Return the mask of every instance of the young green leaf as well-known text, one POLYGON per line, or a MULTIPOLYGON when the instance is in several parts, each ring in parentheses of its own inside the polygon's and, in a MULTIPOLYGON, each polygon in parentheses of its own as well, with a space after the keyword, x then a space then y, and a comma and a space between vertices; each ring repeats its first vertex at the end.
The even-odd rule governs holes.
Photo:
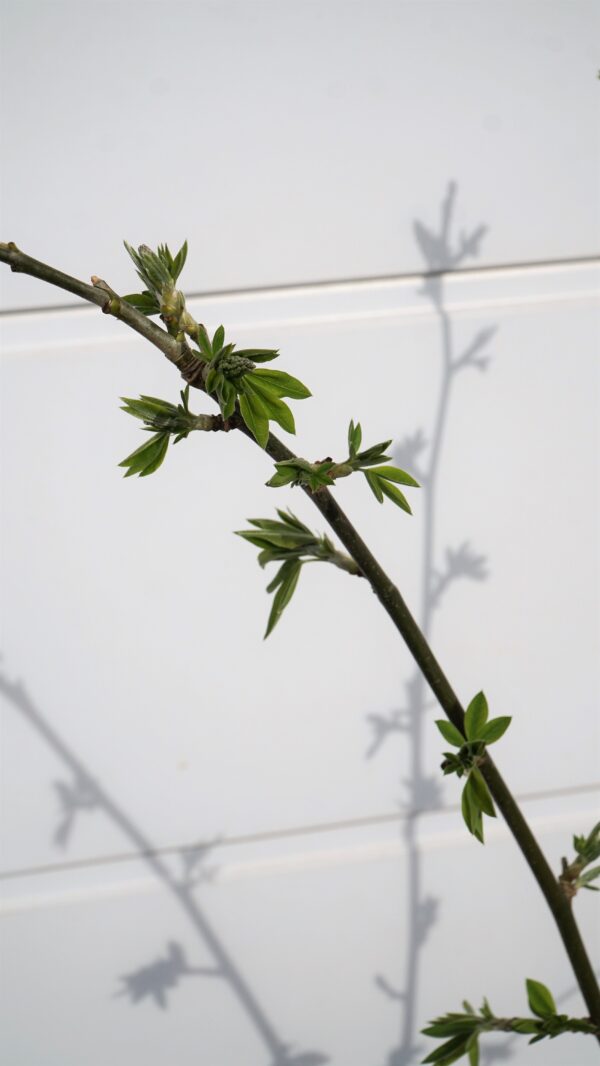
POLYGON ((363 472, 368 484, 379 503, 383 503, 384 498, 382 489, 379 480, 375 475, 371 475, 370 470, 364 470, 363 472))
POLYGON ((384 465, 382 466, 375 466, 370 468, 370 472, 379 476, 386 480, 412 487, 420 487, 418 482, 410 475, 406 472, 398 468, 391 466, 384 465))
POLYGON ((267 417, 275 421, 288 433, 295 434, 295 424, 293 415, 287 404, 277 396, 271 393, 266 393, 260 386, 257 390, 256 384, 253 379, 254 374, 247 374, 244 382, 247 392, 248 390, 256 396, 261 404, 267 417))
POLYGON ((436 720, 435 722, 440 732, 446 741, 456 747, 460 748, 464 743, 465 739, 457 728, 452 723, 445 719, 441 720, 436 720))
POLYGON ((261 447, 265 449, 269 436, 269 425, 268 418, 261 403, 256 395, 241 394, 239 398, 240 412, 245 423, 261 447))
POLYGON ((302 399, 310 397, 312 394, 305 385, 296 378, 282 371, 259 369, 251 372, 251 378, 256 378, 262 383, 270 386, 280 396, 284 396, 295 399, 302 399))
POLYGON ((206 329, 204 325, 200 324, 198 328, 197 339, 198 346, 205 357, 209 361, 211 360, 213 355, 212 346, 206 329))
POLYGON ((465 731, 467 739, 472 740, 479 739, 488 717, 488 706, 486 698, 483 692, 479 692, 470 702, 465 714, 465 731))
POLYGON ((472 783, 471 775, 469 775, 462 794, 461 806, 463 818, 469 830, 482 844, 484 843, 482 814, 475 789, 472 783))
POLYGON ((467 1047, 469 1060, 469 1066, 479 1066, 479 1051, 478 1034, 476 1031, 467 1043, 467 1047))
POLYGON ((174 259, 172 270, 172 276, 174 281, 176 281, 180 275, 186 262, 188 251, 188 245, 186 239, 174 259))
POLYGON ((222 350, 225 334, 224 326, 220 325, 215 332, 212 342, 212 351, 215 356, 222 350))
MULTIPOLYGON (((388 481, 383 479, 383 477, 379 477, 378 481, 382 492, 386 496, 407 513, 412 514, 411 509, 403 493, 388 481)), ((371 476, 375 476, 371 470, 367 472, 371 476)))
POLYGON ((362 432, 360 423, 354 424, 352 419, 349 424, 348 437, 349 456, 352 458, 356 457, 359 448, 362 440, 362 432))
POLYGON ((600 891, 598 887, 592 885, 591 882, 600 877, 600 865, 584 872, 577 880, 578 887, 589 889, 593 891, 600 891))
POLYGON ((168 449, 169 433, 157 433, 117 465, 128 468, 127 473, 123 476, 127 477, 137 474, 141 477, 147 476, 157 470, 163 462, 168 449))
POLYGON ((469 778, 473 792, 477 798, 477 804, 482 813, 492 817, 496 817, 496 813, 490 792, 481 772, 476 766, 470 772, 469 778))
POLYGON ((147 290, 140 294, 129 294, 123 297, 126 302, 148 317, 160 313, 160 306, 154 295, 147 290))
POLYGON ((488 745, 494 743, 502 737, 508 728, 512 720, 511 716, 501 716, 490 720, 484 726, 480 732, 479 739, 483 740, 488 745))
POLYGON ((427 1064, 431 1064, 431 1066, 450 1066, 463 1056, 466 1052, 467 1048, 467 1041, 462 1034, 452 1038, 437 1048, 422 1060, 423 1066, 427 1064))
POLYGON ((276 350, 254 348, 252 349, 242 349, 237 351, 238 356, 247 358, 256 363, 267 362, 273 360, 278 357, 280 351, 276 350))
POLYGON ((529 1007, 535 1014, 542 1018, 547 1018, 558 1012, 552 995, 547 987, 540 982, 527 978, 526 983, 529 1007))
POLYGON ((294 470, 290 468, 279 470, 266 482, 266 486, 271 487, 282 487, 290 484, 296 480, 296 474, 294 470))
MULTIPOLYGON (((291 560, 284 563, 281 568, 278 576, 281 575, 269 617, 264 639, 268 637, 280 618, 283 611, 291 599, 297 585, 302 563, 295 560, 291 560)), ((270 587, 274 587, 272 582, 270 587)))

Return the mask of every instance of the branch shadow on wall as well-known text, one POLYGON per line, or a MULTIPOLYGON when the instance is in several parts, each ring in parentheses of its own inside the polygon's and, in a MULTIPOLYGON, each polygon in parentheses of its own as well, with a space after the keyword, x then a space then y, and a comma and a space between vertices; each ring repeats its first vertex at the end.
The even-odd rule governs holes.
POLYGON ((131 857, 142 859, 150 871, 172 896, 191 925, 208 959, 208 965, 189 964, 184 947, 174 937, 169 941, 164 952, 160 945, 156 954, 117 979, 119 986, 113 998, 127 1000, 132 1006, 149 1001, 162 1011, 168 1010, 171 997, 184 980, 205 978, 221 980, 250 1022, 269 1055, 269 1066, 324 1066, 330 1058, 321 1052, 296 1050, 293 1045, 281 1039, 274 1025, 198 902, 195 892, 199 885, 215 878, 216 870, 206 864, 207 857, 220 841, 209 841, 176 850, 177 872, 172 870, 164 850, 155 848, 144 834, 97 780, 38 709, 20 681, 12 681, 0 671, 0 693, 17 710, 60 760, 68 773, 68 780, 53 783, 59 802, 59 820, 53 839, 54 845, 65 850, 82 818, 101 812, 117 826, 134 850, 131 857))
MULTIPOLYGON (((446 545, 440 553, 437 514, 439 474, 450 413, 451 395, 463 371, 487 371, 491 359, 486 349, 495 332, 495 326, 479 329, 463 350, 457 350, 451 317, 445 303, 445 282, 447 274, 478 254, 487 229, 483 224, 454 238, 452 233, 458 185, 451 181, 442 202, 438 227, 434 229, 419 220, 414 222, 414 236, 426 263, 422 294, 431 304, 439 325, 441 374, 435 412, 430 427, 420 426, 400 439, 394 449, 394 460, 418 479, 423 489, 421 500, 424 512, 421 584, 420 627, 428 640, 431 636, 435 614, 443 607, 452 589, 461 581, 485 582, 489 576, 487 558, 465 538, 459 543, 446 545)), ((422 948, 437 922, 443 900, 425 893, 418 837, 419 819, 425 813, 443 807, 442 775, 428 773, 424 761, 423 727, 430 724, 426 713, 436 706, 418 669, 404 682, 405 697, 401 706, 385 712, 375 711, 366 716, 371 734, 365 758, 373 758, 392 735, 401 736, 408 752, 409 776, 404 780, 403 829, 407 859, 407 940, 404 948, 403 977, 400 984, 379 973, 374 979, 376 989, 399 1008, 399 1042, 389 1053, 385 1066, 413 1066, 427 1051, 417 1032, 427 1021, 417 1017, 422 948)))

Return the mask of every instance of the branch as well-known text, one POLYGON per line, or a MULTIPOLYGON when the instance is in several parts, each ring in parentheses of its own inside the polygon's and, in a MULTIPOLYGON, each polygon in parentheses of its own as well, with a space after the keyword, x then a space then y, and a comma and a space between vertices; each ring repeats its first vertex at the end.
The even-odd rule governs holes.
MULTIPOLYGON (((337 535, 370 584, 381 604, 405 642, 446 716, 459 731, 464 732, 464 709, 398 589, 379 564, 348 518, 327 489, 320 489, 314 493, 304 487, 306 493, 337 535)), ((600 1027, 600 989, 570 906, 514 798, 492 760, 487 756, 480 769, 503 816, 544 896, 555 921, 593 1023, 600 1027)), ((185 343, 177 340, 138 312, 98 279, 90 286, 24 254, 12 243, 0 245, 0 260, 7 262, 13 271, 25 273, 57 286, 101 307, 150 341, 176 366, 189 384, 206 392, 203 376, 198 374, 198 363, 185 343)), ((274 461, 297 458, 276 436, 269 434, 265 450, 274 461)), ((231 428, 238 429, 257 443, 237 411, 230 420, 231 428)))

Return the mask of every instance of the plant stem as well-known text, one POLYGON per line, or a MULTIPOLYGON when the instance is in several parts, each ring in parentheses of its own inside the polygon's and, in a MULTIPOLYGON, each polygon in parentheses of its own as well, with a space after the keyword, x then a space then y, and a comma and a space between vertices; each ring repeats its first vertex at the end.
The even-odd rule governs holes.
MULTIPOLYGON (((367 580, 404 641, 448 719, 463 733, 464 709, 398 589, 379 564, 352 524, 328 490, 321 489, 314 493, 304 490, 337 535, 367 580)), ((593 1023, 600 1027, 600 990, 570 905, 510 791, 490 757, 486 756, 481 771, 502 814, 545 898, 556 924, 593 1023)), ((13 244, 0 244, 0 260, 8 263, 13 271, 23 272, 73 293, 99 306, 138 332, 157 347, 178 367, 186 381, 204 391, 203 376, 198 374, 198 362, 187 345, 176 340, 115 294, 105 283, 95 279, 95 284, 90 286, 24 254, 13 244)), ((265 450, 274 461, 295 458, 294 454, 271 433, 265 450)), ((239 415, 235 414, 230 421, 230 427, 239 429, 255 443, 254 438, 239 415)))

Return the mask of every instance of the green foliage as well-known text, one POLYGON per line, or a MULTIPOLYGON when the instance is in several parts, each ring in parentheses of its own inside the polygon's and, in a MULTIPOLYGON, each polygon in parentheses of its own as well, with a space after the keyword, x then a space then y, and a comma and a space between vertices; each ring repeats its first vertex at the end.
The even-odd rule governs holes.
POLYGON ((212 422, 211 416, 196 416, 189 411, 189 386, 180 393, 181 403, 177 405, 155 397, 143 395, 138 399, 122 397, 123 405, 121 409, 144 423, 144 430, 152 431, 156 434, 120 463, 119 466, 128 468, 125 477, 135 474, 146 476, 159 468, 166 455, 170 438, 174 438, 173 444, 185 438, 192 430, 207 428, 205 422, 212 422))
POLYGON ((567 1032, 578 1033, 598 1034, 598 1028, 587 1019, 578 1019, 558 1014, 554 1000, 546 986, 529 978, 526 982, 529 1005, 536 1017, 516 1017, 504 1018, 495 1016, 485 997, 478 1013, 466 1000, 463 1004, 465 1013, 449 1013, 435 1019, 422 1031, 425 1035, 437 1038, 444 1038, 445 1042, 437 1047, 424 1059, 423 1063, 438 1066, 448 1066, 464 1057, 468 1058, 470 1066, 479 1066, 479 1037, 486 1032, 510 1032, 531 1036, 529 1043, 534 1043, 546 1038, 553 1038, 567 1032))
POLYGON ((569 894, 573 895, 581 888, 593 891, 600 891, 592 882, 600 878, 600 865, 585 869, 592 863, 600 857, 600 822, 598 822, 587 836, 583 835, 573 835, 573 845, 577 856, 569 864, 566 858, 562 858, 562 871, 559 879, 562 884, 571 889, 569 894))
POLYGON ((155 435, 148 440, 121 462, 119 466, 128 468, 125 477, 136 474, 143 477, 155 472, 161 465, 167 452, 169 441, 169 433, 163 432, 155 435))
POLYGON ((265 638, 271 633, 291 599, 296 588, 301 568, 307 562, 322 561, 329 562, 353 574, 360 574, 353 560, 339 552, 328 537, 316 535, 293 514, 282 510, 277 510, 279 521, 272 519, 249 519, 252 529, 237 531, 238 535, 260 549, 258 561, 262 568, 268 563, 276 561, 282 564, 274 578, 267 587, 267 592, 275 594, 265 634, 265 638))
POLYGON ((269 422, 274 421, 287 432, 295 434, 295 424, 292 412, 282 398, 304 399, 312 395, 307 387, 297 379, 281 371, 257 369, 257 364, 269 362, 278 357, 278 350, 258 348, 237 350, 234 343, 225 344, 225 328, 220 324, 211 339, 204 325, 196 322, 186 309, 183 293, 177 289, 176 284, 187 258, 187 241, 174 257, 166 244, 159 245, 155 253, 146 244, 135 249, 125 242, 125 246, 145 287, 143 292, 125 297, 126 301, 146 315, 160 314, 172 334, 179 338, 188 333, 197 346, 191 352, 205 364, 204 383, 207 392, 217 400, 224 420, 231 418, 238 404, 242 419, 261 447, 266 447, 269 434, 269 422))
POLYGON ((311 395, 307 387, 297 379, 284 372, 271 370, 256 369, 256 364, 273 360, 278 357, 278 351, 270 349, 249 349, 235 350, 235 343, 224 344, 225 334, 223 326, 219 326, 211 341, 204 325, 199 325, 197 334, 198 356, 207 364, 208 370, 205 379, 206 391, 217 399, 224 420, 233 416, 237 401, 243 420, 261 447, 265 448, 269 434, 269 421, 275 421, 287 432, 295 434, 295 425, 292 413, 282 396, 303 400, 311 395))
POLYGON ((348 430, 348 457, 339 463, 329 458, 312 463, 302 458, 296 458, 275 463, 277 473, 266 483, 269 487, 294 486, 300 485, 314 492, 324 487, 331 487, 337 479, 348 476, 356 471, 362 472, 378 501, 382 503, 386 497, 408 513, 412 513, 404 494, 397 488, 397 484, 419 488, 417 481, 409 474, 397 467, 384 465, 390 457, 384 453, 392 441, 381 442, 361 452, 362 432, 361 426, 351 421, 348 430))
POLYGON ((496 813, 490 792, 479 767, 484 762, 486 746, 498 740, 503 735, 511 721, 510 717, 499 717, 488 721, 488 705, 484 693, 480 692, 470 702, 465 713, 464 724, 464 735, 448 720, 436 720, 436 724, 444 739, 459 750, 455 752, 445 752, 441 768, 445 775, 455 773, 459 778, 466 774, 468 778, 463 789, 461 806, 463 818, 469 830, 480 842, 484 843, 483 814, 494 817, 496 813))

